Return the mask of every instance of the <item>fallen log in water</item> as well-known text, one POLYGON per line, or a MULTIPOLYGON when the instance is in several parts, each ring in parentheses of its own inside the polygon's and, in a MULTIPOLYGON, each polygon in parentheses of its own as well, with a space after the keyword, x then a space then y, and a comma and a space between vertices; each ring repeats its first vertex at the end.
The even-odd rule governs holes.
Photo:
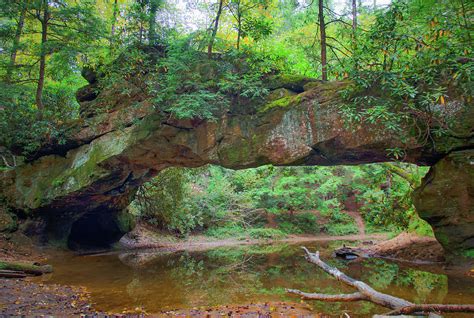
POLYGON ((429 314, 431 312, 447 313, 458 312, 474 312, 474 305, 469 305, 447 304, 423 304, 417 305, 413 305, 394 310, 385 314, 390 316, 403 315, 407 315, 415 313, 429 314))
POLYGON ((14 277, 14 276, 18 277, 23 274, 26 276, 27 274, 32 275, 41 275, 47 273, 51 273, 53 269, 51 265, 40 265, 28 263, 14 262, 0 261, 0 277, 14 277))
POLYGON ((359 291, 351 294, 338 294, 334 295, 330 294, 312 293, 308 293, 293 289, 287 289, 286 292, 298 295, 304 299, 308 299, 335 302, 344 301, 342 302, 364 300, 369 301, 394 310, 384 315, 396 315, 418 313, 423 314, 433 312, 474 312, 474 305, 440 304, 415 304, 401 298, 379 292, 374 289, 365 283, 354 279, 341 272, 336 268, 330 266, 321 260, 319 256, 319 252, 312 253, 304 247, 302 247, 306 253, 307 260, 316 265, 340 281, 355 288, 359 291))
POLYGON ((19 271, 5 270, 0 270, 0 277, 5 278, 23 278, 27 276, 27 274, 23 272, 19 271))

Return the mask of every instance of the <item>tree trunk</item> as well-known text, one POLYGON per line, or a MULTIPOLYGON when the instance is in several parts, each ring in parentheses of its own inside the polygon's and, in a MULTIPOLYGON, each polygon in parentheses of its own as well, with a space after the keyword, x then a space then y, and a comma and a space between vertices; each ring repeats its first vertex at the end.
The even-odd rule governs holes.
POLYGON ((208 57, 211 58, 212 56, 212 52, 213 44, 215 40, 216 35, 218 30, 219 20, 222 12, 223 0, 219 0, 219 5, 215 20, 214 26, 212 31, 211 38, 208 45, 208 57))
POLYGON ((111 31, 110 46, 113 47, 115 39, 114 40, 115 34, 116 24, 118 8, 118 0, 114 0, 113 9, 113 13, 111 31))
POLYGON ((45 76, 46 58, 46 48, 48 27, 49 13, 48 0, 42 0, 43 12, 43 17, 44 18, 40 19, 42 28, 41 35, 41 49, 40 58, 39 75, 36 94, 36 103, 41 116, 44 109, 44 106, 42 101, 42 97, 44 85, 45 76))
POLYGON ((354 36, 354 42, 355 40, 355 34, 357 27, 357 0, 352 0, 352 17, 353 15, 352 24, 352 28, 354 36))
POLYGON ((0 277, 3 278, 23 278, 28 276, 26 273, 19 271, 4 270, 0 270, 0 277))
POLYGON ((318 16, 319 20, 321 45, 321 54, 322 76, 322 80, 326 82, 328 78, 327 73, 327 55, 326 34, 326 27, 324 19, 324 6, 323 1, 325 0, 318 0, 319 11, 318 16))
POLYGON ((39 275, 46 273, 51 273, 53 269, 51 265, 43 265, 43 266, 32 264, 17 262, 12 262, 0 261, 0 270, 3 271, 7 271, 22 272, 26 274, 39 275))
MULTIPOLYGON (((362 297, 379 305, 392 309, 397 309, 413 305, 412 303, 400 298, 378 292, 364 282, 358 281, 344 274, 337 269, 330 266, 323 262, 319 257, 319 252, 311 253, 305 248, 307 258, 311 263, 315 264, 325 271, 333 276, 338 280, 348 285, 358 289, 359 293, 347 295, 348 294, 338 295, 327 295, 323 294, 325 297, 329 296, 341 299, 347 297, 346 301, 361 300, 362 297)), ((308 299, 317 299, 326 300, 318 297, 322 295, 320 294, 311 294, 293 290, 288 290, 288 292, 300 295, 308 299)))
POLYGON ((412 188, 417 188, 420 184, 421 181, 416 179, 411 173, 396 165, 391 163, 383 163, 381 164, 391 172, 399 176, 404 179, 409 183, 412 188))
POLYGON ((352 45, 353 55, 354 69, 357 70, 359 65, 358 61, 357 46, 357 11, 357 0, 352 0, 352 45))
POLYGON ((241 15, 239 12, 238 19, 238 30, 237 43, 236 45, 238 51, 240 48, 241 31, 241 15))
POLYGON ((17 24, 17 28, 16 30, 11 53, 5 81, 8 83, 10 83, 12 79, 12 73, 15 66, 18 49, 20 43, 20 39, 22 34, 24 23, 26 11, 26 6, 27 5, 22 2, 20 2, 21 8, 19 19, 17 24))
POLYGON ((399 309, 394 310, 385 314, 390 316, 391 315, 395 316, 402 315, 409 315, 415 313, 419 313, 442 312, 474 312, 474 305, 440 304, 424 304, 422 305, 415 305, 409 306, 399 309))
POLYGON ((153 45, 156 44, 157 39, 156 28, 156 16, 158 8, 158 0, 150 0, 149 24, 149 45, 153 45))

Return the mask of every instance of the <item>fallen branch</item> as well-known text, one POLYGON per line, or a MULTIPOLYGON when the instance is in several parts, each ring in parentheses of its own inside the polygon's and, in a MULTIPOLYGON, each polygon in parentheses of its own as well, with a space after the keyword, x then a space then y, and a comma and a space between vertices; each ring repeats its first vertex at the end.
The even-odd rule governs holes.
POLYGON ((13 262, 0 261, 0 270, 15 271, 33 275, 41 275, 45 273, 51 273, 52 271, 52 266, 50 265, 42 265, 44 266, 38 265, 25 263, 13 262))
POLYGON ((365 283, 354 279, 341 272, 336 268, 330 266, 321 260, 319 256, 319 252, 312 253, 304 247, 302 247, 306 253, 307 260, 316 265, 333 276, 338 280, 352 287, 356 288, 359 291, 351 294, 338 294, 334 295, 330 294, 308 293, 293 289, 287 289, 286 292, 298 295, 303 299, 319 300, 324 301, 335 302, 344 301, 342 302, 366 300, 394 310, 385 315, 394 315, 418 313, 439 312, 474 312, 474 305, 436 304, 424 304, 420 305, 414 304, 406 300, 386 294, 377 291, 365 283))
POLYGON ((23 278, 27 276, 27 274, 23 272, 19 271, 5 270, 0 270, 0 277, 5 278, 23 278))
POLYGON ((422 304, 420 305, 415 305, 409 306, 394 310, 385 314, 386 315, 394 315, 392 316, 401 315, 408 315, 414 313, 419 313, 442 312, 474 312, 474 305, 468 305, 446 304, 422 304))
POLYGON ((367 300, 366 296, 359 292, 357 292, 350 294, 337 294, 333 295, 316 293, 307 293, 297 290, 291 289, 287 289, 287 292, 295 294, 300 295, 302 299, 314 300, 318 300, 330 302, 339 302, 352 301, 367 300))

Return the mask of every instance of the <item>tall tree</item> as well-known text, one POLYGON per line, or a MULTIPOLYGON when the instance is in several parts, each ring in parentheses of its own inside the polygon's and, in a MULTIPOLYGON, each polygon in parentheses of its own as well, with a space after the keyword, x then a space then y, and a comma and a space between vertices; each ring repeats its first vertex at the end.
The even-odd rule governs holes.
POLYGON ((236 47, 238 51, 240 48, 240 44, 242 33, 242 23, 243 15, 245 10, 243 2, 243 0, 231 0, 229 3, 229 8, 237 24, 236 26, 237 32, 237 33, 236 47))
MULTIPOLYGON (((89 1, 84 1, 80 3, 69 2, 58 0, 34 0, 27 8, 26 14, 31 20, 31 29, 35 30, 39 23, 41 39, 39 43, 36 42, 35 31, 30 34, 31 41, 30 46, 31 52, 26 52, 26 56, 34 56, 36 52, 39 52, 37 61, 31 62, 31 66, 39 65, 36 89, 35 100, 38 110, 42 113, 44 109, 43 98, 43 94, 47 72, 48 57, 53 56, 57 57, 55 61, 63 67, 62 71, 71 73, 73 68, 74 60, 80 52, 88 52, 93 44, 98 42, 102 37, 105 28, 102 20, 98 17, 94 4, 89 1)), ((49 73, 58 79, 58 74, 49 73)))
POLYGON ((35 100, 38 108, 41 114, 44 108, 42 98, 44 86, 45 77, 46 61, 47 50, 48 30, 48 26, 50 18, 51 18, 49 10, 49 4, 48 0, 41 0, 41 4, 36 10, 36 18, 40 21, 41 25, 41 33, 40 56, 39 76, 38 78, 36 94, 35 100))
POLYGON ((26 4, 23 0, 18 2, 19 10, 19 15, 18 19, 14 38, 10 55, 10 60, 8 66, 5 80, 7 83, 11 82, 13 69, 15 68, 17 54, 20 43, 20 39, 23 31, 24 24, 26 12, 26 4))
POLYGON ((266 21, 259 16, 258 9, 266 9, 269 3, 269 0, 230 0, 227 6, 234 19, 236 22, 235 28, 237 29, 237 36, 236 47, 238 51, 240 49, 241 41, 244 38, 250 36, 256 40, 269 35, 272 31, 271 24, 266 21))
POLYGON ((322 79, 323 81, 327 81, 328 77, 327 72, 328 74, 327 67, 327 44, 326 29, 326 25, 324 15, 324 5, 323 0, 318 0, 318 17, 320 33, 320 47, 321 51, 320 58, 321 56, 322 74, 322 79))
POLYGON ((115 35, 117 19, 118 9, 118 0, 114 0, 113 9, 112 19, 111 30, 110 44, 111 48, 113 47, 115 39, 115 35))
POLYGON ((357 28, 357 0, 352 0, 352 28, 354 35, 357 28))
POLYGON ((156 44, 157 39, 156 26, 156 20, 159 3, 160 0, 148 0, 150 1, 149 6, 149 33, 148 31, 149 37, 148 35, 149 44, 152 45, 156 44))
POLYGON ((358 57, 356 56, 357 46, 357 14, 358 16, 357 7, 357 0, 352 0, 352 40, 353 60, 353 64, 355 69, 359 68, 358 67, 358 57))
POLYGON ((213 46, 216 36, 218 30, 219 22, 222 12, 223 4, 224 0, 219 0, 218 8, 214 22, 214 27, 213 25, 211 37, 209 41, 208 48, 208 57, 211 58, 212 56, 212 52, 213 46))

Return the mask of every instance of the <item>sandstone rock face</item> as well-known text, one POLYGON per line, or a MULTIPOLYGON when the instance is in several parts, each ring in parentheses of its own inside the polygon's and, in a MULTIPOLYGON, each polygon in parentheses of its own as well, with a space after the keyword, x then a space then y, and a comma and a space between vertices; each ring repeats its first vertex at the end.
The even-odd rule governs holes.
POLYGON ((417 210, 420 216, 432 225, 437 239, 446 250, 465 256, 474 257, 474 150, 465 150, 451 153, 434 165, 424 179, 422 185, 414 192, 414 202, 417 210))
MULTIPOLYGON (((94 242, 82 242, 77 230, 96 223, 96 231, 104 234, 94 239, 111 243, 134 226, 122 215, 138 187, 162 170, 172 166, 197 167, 210 163, 236 169, 270 164, 279 165, 322 165, 355 164, 391 161, 386 149, 403 146, 400 138, 375 125, 364 124, 348 130, 339 112, 340 98, 338 92, 348 84, 343 82, 321 82, 296 79, 292 82, 274 80, 270 96, 256 111, 228 112, 220 115, 215 121, 191 120, 179 120, 156 110, 152 104, 152 98, 144 94, 143 90, 131 83, 121 83, 95 96, 84 93, 85 98, 81 104, 83 118, 78 124, 65 153, 58 154, 53 147, 44 151, 42 156, 13 170, 3 172, 0 178, 2 193, 10 206, 40 220, 42 238, 71 246, 87 245, 94 242)), ((461 147, 474 147, 472 137, 456 136, 453 146, 444 143, 441 150, 434 150, 413 140, 404 145, 407 161, 424 165, 432 165, 452 150, 461 147)), ((467 126, 468 136, 473 125, 467 126)))

